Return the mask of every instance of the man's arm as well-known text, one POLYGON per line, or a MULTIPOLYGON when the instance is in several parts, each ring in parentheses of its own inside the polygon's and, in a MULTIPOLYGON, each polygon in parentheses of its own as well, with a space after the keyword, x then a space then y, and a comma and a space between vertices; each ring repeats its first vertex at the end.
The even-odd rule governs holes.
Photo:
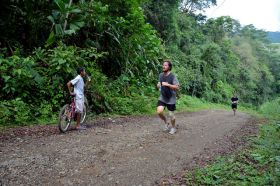
POLYGON ((70 80, 67 84, 68 89, 70 94, 72 94, 73 85, 72 84, 70 80))
POLYGON ((157 83, 157 88, 159 89, 161 86, 160 82, 157 83))
POLYGON ((162 86, 166 86, 170 88, 171 89, 175 90, 179 89, 179 85, 178 84, 174 85, 170 84, 167 82, 162 82, 162 86))
POLYGON ((176 77, 177 76, 174 76, 172 82, 172 84, 170 84, 167 82, 162 82, 162 86, 166 86, 173 90, 178 90, 179 88, 179 83, 176 77))
POLYGON ((157 86, 158 90, 161 86, 161 82, 162 80, 161 81, 162 75, 163 74, 159 74, 157 86))

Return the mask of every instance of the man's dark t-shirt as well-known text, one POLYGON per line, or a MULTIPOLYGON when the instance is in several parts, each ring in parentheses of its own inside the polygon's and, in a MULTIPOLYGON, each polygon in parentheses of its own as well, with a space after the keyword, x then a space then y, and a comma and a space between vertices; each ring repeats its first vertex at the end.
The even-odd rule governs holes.
POLYGON ((231 100, 232 102, 237 101, 238 101, 238 98, 236 97, 232 97, 231 100))
MULTIPOLYGON (((167 89, 167 88, 169 89, 168 87, 163 87, 162 85, 161 90, 162 88, 159 100, 164 103, 169 104, 176 104, 176 92, 175 90, 171 90, 170 88, 170 90, 172 95, 171 96, 170 98, 163 97, 165 96, 162 94, 165 88, 167 89)), ((179 85, 179 83, 175 75, 171 73, 167 76, 164 75, 164 73, 161 73, 159 76, 159 81, 160 83, 164 82, 168 82, 170 84, 175 85, 179 85)))
POLYGON ((233 97, 232 96, 231 101, 236 103, 232 103, 232 108, 237 108, 237 102, 235 102, 239 100, 238 99, 237 97, 233 97))

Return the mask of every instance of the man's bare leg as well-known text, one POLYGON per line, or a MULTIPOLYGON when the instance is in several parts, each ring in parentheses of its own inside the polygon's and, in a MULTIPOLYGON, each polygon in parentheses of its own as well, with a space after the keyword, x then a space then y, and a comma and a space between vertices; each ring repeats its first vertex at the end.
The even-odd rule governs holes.
POLYGON ((163 120, 165 124, 167 124, 167 120, 163 113, 164 109, 164 106, 158 106, 157 109, 157 113, 159 117, 163 120))
POLYGON ((79 128, 80 126, 81 113, 76 113, 77 115, 77 123, 76 128, 79 128))
POLYGON ((173 128, 175 128, 176 125, 175 124, 176 119, 171 119, 171 123, 173 128))
POLYGON ((175 128, 175 118, 174 111, 169 111, 169 115, 171 123, 173 128, 175 128))
POLYGON ((176 131, 176 127, 175 123, 176 119, 175 118, 174 111, 169 111, 169 115, 171 120, 172 127, 169 133, 172 134, 174 134, 176 131))
POLYGON ((167 119, 163 113, 164 109, 164 106, 158 106, 157 108, 157 112, 160 118, 164 121, 164 125, 163 129, 165 132, 169 131, 169 125, 168 127, 169 123, 167 123, 167 119))

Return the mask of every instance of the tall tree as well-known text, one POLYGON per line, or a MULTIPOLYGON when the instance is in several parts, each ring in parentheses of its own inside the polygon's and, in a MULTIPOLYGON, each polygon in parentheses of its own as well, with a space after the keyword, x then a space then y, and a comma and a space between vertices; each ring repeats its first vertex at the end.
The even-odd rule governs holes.
POLYGON ((192 14, 196 12, 197 11, 201 11, 214 5, 216 5, 216 0, 181 0, 180 7, 181 10, 187 13, 192 14))
POLYGON ((160 37, 164 39, 164 41, 168 40, 170 39, 170 35, 172 35, 175 33, 177 25, 176 15, 178 11, 178 7, 180 2, 180 0, 152 0, 148 2, 143 4, 144 11, 148 21, 151 25, 153 25, 160 35, 160 37))
POLYGON ((50 23, 46 18, 50 13, 53 7, 52 0, 31 0, 27 1, 7 0, 2 0, 0 3, 1 8, 0 17, 0 48, 6 47, 8 50, 8 54, 12 55, 14 51, 17 47, 23 50, 31 52, 34 47, 42 46, 47 38, 49 30, 50 23))

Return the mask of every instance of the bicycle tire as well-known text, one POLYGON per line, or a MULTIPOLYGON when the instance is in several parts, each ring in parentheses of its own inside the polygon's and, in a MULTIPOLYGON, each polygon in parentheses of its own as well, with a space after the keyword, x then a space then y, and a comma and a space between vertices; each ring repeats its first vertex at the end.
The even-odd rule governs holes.
POLYGON ((69 112, 71 112, 71 108, 69 104, 67 104, 63 106, 60 111, 58 121, 59 119, 58 126, 58 127, 60 131, 61 132, 65 133, 68 129, 70 125, 72 120, 71 115, 69 118, 69 112))

